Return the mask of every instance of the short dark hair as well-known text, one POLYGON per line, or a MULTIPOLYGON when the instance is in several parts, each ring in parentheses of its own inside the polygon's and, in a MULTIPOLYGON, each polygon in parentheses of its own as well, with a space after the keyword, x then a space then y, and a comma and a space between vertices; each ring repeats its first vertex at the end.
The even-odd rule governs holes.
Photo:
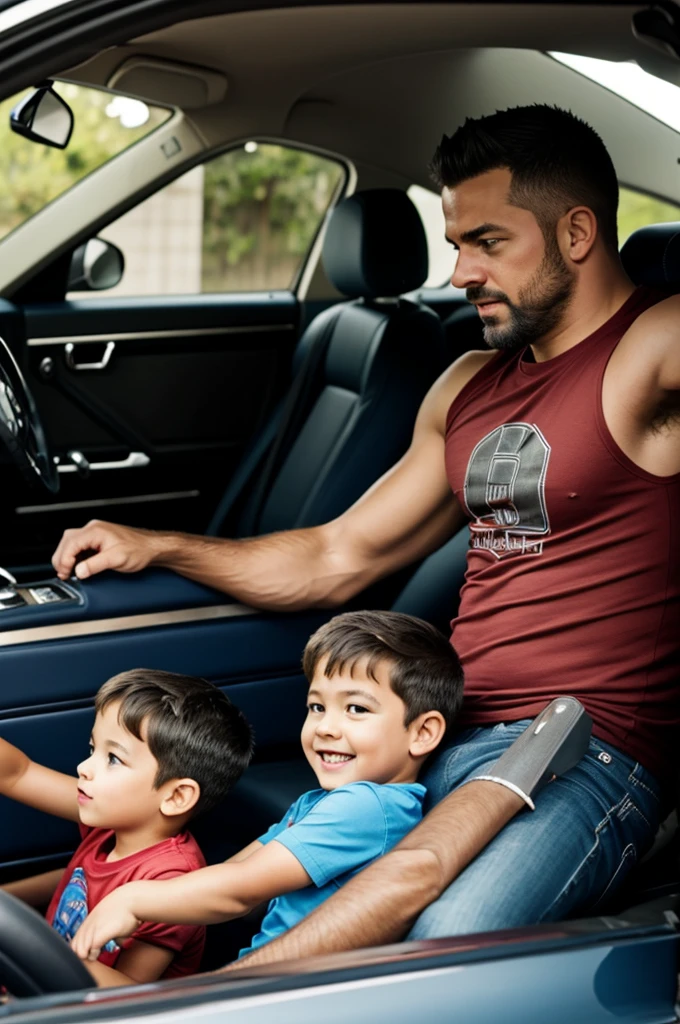
POLYGON ((159 788, 170 779, 187 777, 195 780, 200 788, 200 797, 193 811, 193 816, 211 808, 224 798, 249 764, 253 746, 252 732, 244 715, 218 687, 200 678, 153 669, 134 669, 112 677, 99 690, 95 699, 95 712, 100 713, 112 704, 119 703, 118 720, 125 729, 138 739, 142 739, 142 725, 146 732, 145 740, 159 767, 153 786, 159 788))
POLYGON ((392 690, 404 703, 406 709, 404 724, 408 725, 425 711, 436 710, 443 715, 447 728, 453 723, 460 709, 463 692, 463 674, 459 658, 449 641, 431 624, 410 615, 389 611, 353 611, 336 616, 319 628, 308 641, 303 656, 303 670, 310 683, 321 659, 327 657, 324 673, 329 679, 334 673, 347 669, 352 674, 359 661, 367 658, 366 673, 374 679, 377 662, 384 661, 389 664, 389 677, 392 690))
POLYGON ((586 205, 595 213, 601 235, 608 248, 618 250, 617 233, 618 183, 612 160, 602 140, 592 127, 572 113, 554 106, 535 104, 501 111, 476 119, 468 118, 451 137, 443 136, 430 165, 433 177, 439 188, 452 188, 464 181, 495 169, 506 168, 511 172, 512 180, 508 199, 514 205, 527 209, 534 214, 546 238, 553 232, 557 220, 573 206, 586 205))

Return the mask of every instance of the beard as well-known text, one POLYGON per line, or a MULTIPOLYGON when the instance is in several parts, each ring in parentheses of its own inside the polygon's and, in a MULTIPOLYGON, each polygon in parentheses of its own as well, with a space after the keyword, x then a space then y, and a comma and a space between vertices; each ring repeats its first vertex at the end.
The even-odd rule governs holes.
POLYGON ((527 285, 519 290, 517 304, 512 303, 504 293, 487 291, 483 288, 470 288, 465 292, 469 302, 485 299, 505 302, 509 312, 509 322, 501 326, 498 317, 490 316, 483 320, 484 340, 490 348, 507 352, 514 352, 534 343, 558 326, 562 320, 575 286, 575 280, 564 260, 555 239, 546 241, 546 249, 540 266, 527 285))

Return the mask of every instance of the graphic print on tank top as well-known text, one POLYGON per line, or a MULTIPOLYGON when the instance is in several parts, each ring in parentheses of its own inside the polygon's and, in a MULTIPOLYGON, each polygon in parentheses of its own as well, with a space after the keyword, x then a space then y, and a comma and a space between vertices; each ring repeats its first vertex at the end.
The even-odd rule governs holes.
POLYGON ((473 449, 467 467, 464 486, 464 500, 472 520, 470 527, 472 549, 486 550, 499 559, 508 555, 540 555, 543 550, 543 539, 550 531, 545 499, 545 481, 551 449, 536 424, 517 422, 500 425, 486 435, 473 449))

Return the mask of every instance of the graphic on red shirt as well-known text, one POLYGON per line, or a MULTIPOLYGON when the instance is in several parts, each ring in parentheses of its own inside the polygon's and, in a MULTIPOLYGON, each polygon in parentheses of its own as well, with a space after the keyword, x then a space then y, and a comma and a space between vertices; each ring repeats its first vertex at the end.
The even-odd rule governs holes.
MULTIPOLYGON (((57 909, 52 922, 52 927, 70 943, 88 914, 88 890, 87 879, 82 867, 76 867, 61 895, 57 909)), ((111 940, 103 947, 104 951, 114 953, 120 949, 115 940, 111 940)))
POLYGON ((518 422, 499 425, 479 441, 471 453, 466 472, 464 486, 464 500, 471 517, 471 546, 475 549, 488 551, 497 558, 510 554, 542 554, 544 541, 538 538, 549 533, 550 527, 545 500, 545 483, 551 448, 535 424, 518 422))
MULTIPOLYGON (((69 942, 87 915, 106 895, 128 882, 139 879, 156 880, 170 879, 205 866, 205 861, 197 844, 188 832, 164 840, 151 847, 119 859, 108 860, 116 840, 112 830, 81 827, 82 841, 68 865, 47 911, 46 920, 69 942)), ((180 977, 199 971, 205 936, 205 927, 145 922, 123 946, 126 947, 136 940, 173 951, 173 959, 163 977, 180 977)), ((100 952, 99 961, 114 968, 122 951, 116 943, 111 942, 100 952)))

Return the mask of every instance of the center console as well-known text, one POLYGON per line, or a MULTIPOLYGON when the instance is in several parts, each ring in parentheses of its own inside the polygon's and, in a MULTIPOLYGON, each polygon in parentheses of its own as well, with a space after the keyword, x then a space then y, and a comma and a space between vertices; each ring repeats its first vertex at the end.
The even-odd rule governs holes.
POLYGON ((8 620, 1 613, 26 608, 45 605, 82 604, 82 598, 74 588, 63 582, 55 579, 23 585, 18 583, 6 570, 0 569, 0 629, 8 620))

